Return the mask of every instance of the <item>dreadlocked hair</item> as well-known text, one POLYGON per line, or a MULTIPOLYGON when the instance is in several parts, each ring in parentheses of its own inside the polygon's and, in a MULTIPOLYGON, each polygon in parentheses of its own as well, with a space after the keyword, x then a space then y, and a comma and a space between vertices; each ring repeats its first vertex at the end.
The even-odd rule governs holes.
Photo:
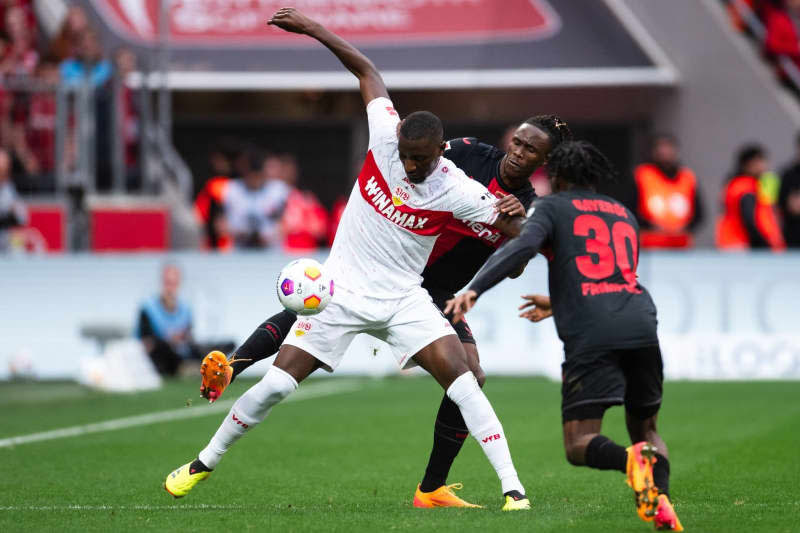
POLYGON ((541 130, 547 134, 550 140, 551 150, 555 148, 564 142, 571 141, 573 137, 572 133, 565 121, 556 115, 538 115, 527 119, 524 123, 529 124, 541 130))
POLYGON ((595 189, 600 183, 614 180, 615 174, 613 167, 607 158, 597 147, 586 141, 569 141, 562 143, 550 153, 547 168, 548 174, 551 178, 563 180, 578 187, 595 189))

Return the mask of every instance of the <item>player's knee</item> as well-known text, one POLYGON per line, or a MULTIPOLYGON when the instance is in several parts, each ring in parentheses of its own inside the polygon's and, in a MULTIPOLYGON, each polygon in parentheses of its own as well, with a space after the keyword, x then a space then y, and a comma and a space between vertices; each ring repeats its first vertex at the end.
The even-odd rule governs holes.
POLYGON ((272 366, 258 385, 258 394, 256 400, 258 404, 258 410, 266 410, 283 400, 297 388, 297 383, 293 377, 282 369, 272 366))
POLYGON ((473 371, 473 375, 474 374, 479 386, 480 386, 482 389, 484 385, 486 380, 486 376, 483 370, 479 368, 478 372, 473 371))

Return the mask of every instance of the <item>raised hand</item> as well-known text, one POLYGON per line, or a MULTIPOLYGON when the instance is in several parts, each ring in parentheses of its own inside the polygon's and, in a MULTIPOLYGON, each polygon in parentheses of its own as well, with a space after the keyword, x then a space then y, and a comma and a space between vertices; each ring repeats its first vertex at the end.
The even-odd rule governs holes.
POLYGON ((309 34, 312 30, 316 23, 315 21, 296 9, 291 7, 283 7, 274 13, 272 17, 267 23, 269 25, 274 25, 286 31, 302 34, 309 34))
POLYGON ((518 307, 519 310, 533 307, 522 312, 519 316, 527 319, 533 322, 539 322, 552 316, 552 311, 551 302, 549 296, 532 294, 533 295, 523 295, 522 298, 527 301, 518 307))

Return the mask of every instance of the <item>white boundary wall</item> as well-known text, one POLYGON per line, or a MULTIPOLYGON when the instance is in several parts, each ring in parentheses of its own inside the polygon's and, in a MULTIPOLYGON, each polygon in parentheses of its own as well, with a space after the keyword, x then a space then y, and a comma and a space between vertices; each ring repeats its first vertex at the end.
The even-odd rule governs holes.
MULTIPOLYGON (((55 257, 0 257, 0 379, 8 377, 10 366, 30 366, 34 375, 41 378, 74 377, 78 358, 98 354, 97 343, 79 335, 80 327, 99 323, 133 328, 139 303, 158 288, 160 266, 167 260, 175 260, 184 269, 184 293, 194 309, 196 337, 200 340, 230 338, 240 343, 265 318, 280 309, 273 288, 278 271, 291 257, 273 252, 221 255, 190 253, 177 255, 82 255, 55 257)), ((639 270, 642 281, 650 289, 659 310, 660 332, 668 379, 800 379, 800 254, 721 254, 713 252, 643 254, 639 270)), ((489 374, 559 376, 562 353, 552 322, 534 325, 516 318, 520 293, 546 292, 546 267, 543 259, 537 257, 519 280, 507 280, 484 296, 468 318, 477 339, 484 367, 489 374)), ((398 371, 386 345, 365 335, 354 344, 338 373, 381 375, 398 371)), ((251 372, 261 373, 267 363, 258 363, 251 372)))

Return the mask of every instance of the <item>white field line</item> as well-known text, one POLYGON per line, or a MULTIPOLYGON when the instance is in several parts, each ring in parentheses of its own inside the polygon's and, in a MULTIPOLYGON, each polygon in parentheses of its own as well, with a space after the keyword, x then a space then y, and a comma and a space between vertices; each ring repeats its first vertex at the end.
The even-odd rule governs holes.
POLYGON ((52 505, 10 506, 0 506, 0 512, 23 511, 107 511, 112 510, 153 511, 194 510, 242 510, 256 506, 234 505, 193 504, 195 505, 125 505, 118 506, 108 505, 52 505))
MULTIPOLYGON (((170 421, 197 418, 227 412, 233 404, 234 400, 217 401, 212 405, 201 405, 114 419, 101 422, 69 427, 42 432, 0 439, 0 448, 9 447, 43 441, 72 437, 94 433, 111 431, 170 421)), ((284 402, 302 401, 347 392, 360 388, 360 382, 353 380, 344 381, 339 380, 300 387, 298 391, 288 397, 284 402)))

